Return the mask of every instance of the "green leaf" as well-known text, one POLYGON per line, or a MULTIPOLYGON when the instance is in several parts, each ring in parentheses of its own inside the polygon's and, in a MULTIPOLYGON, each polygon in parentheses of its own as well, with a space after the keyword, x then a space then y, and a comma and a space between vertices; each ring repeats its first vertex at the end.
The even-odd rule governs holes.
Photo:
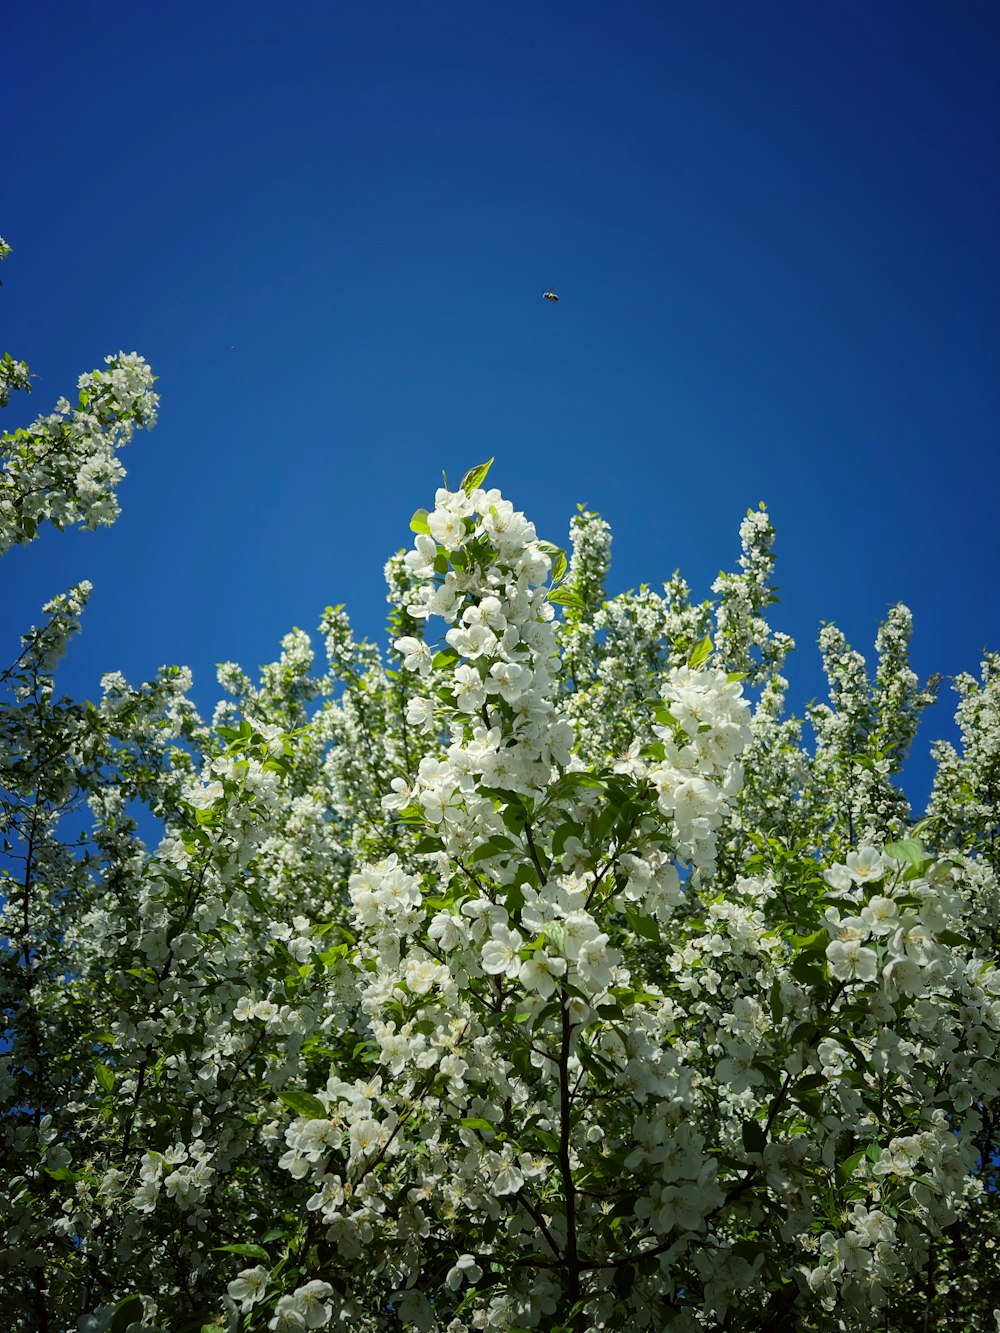
POLYGON ((822 985, 825 981, 825 972, 821 961, 822 955, 808 952, 801 952, 795 957, 791 964, 790 971, 795 980, 806 986, 816 987, 822 985))
POLYGON ((795 1091, 809 1092, 821 1087, 825 1086, 828 1080, 824 1074, 820 1073, 814 1073, 805 1075, 796 1081, 795 1087, 795 1091))
POLYGON ((600 790, 606 789, 606 782, 594 774, 584 771, 571 771, 564 774, 549 787, 546 796, 547 801, 557 800, 581 788, 600 790))
POLYGON ((298 1115, 311 1119, 321 1119, 328 1118, 328 1113, 322 1102, 316 1097, 311 1094, 300 1091, 283 1091, 278 1093, 279 1099, 287 1106, 298 1115))
POLYGON ((462 478, 459 488, 469 495, 483 485, 495 458, 491 457, 488 461, 469 469, 462 478))
POLYGON ((81 1173, 74 1171, 71 1168, 64 1166, 59 1167, 45 1168, 47 1174, 53 1179, 61 1181, 72 1181, 74 1182, 80 1178, 81 1173))
POLYGON ((660 943, 661 938, 658 924, 654 918, 631 907, 626 907, 626 917, 632 929, 636 935, 653 943, 660 943))
POLYGON ((408 825, 421 826, 426 823, 426 817, 423 808, 415 804, 409 806, 398 812, 396 818, 397 822, 408 825))
POLYGON ((969 940, 956 932, 948 929, 937 932, 937 939, 944 944, 954 948, 969 948, 971 944, 969 940))
POLYGON ((495 1132, 495 1127, 485 1119, 477 1117, 463 1117, 460 1122, 463 1127, 480 1131, 495 1132))
POLYGON ((524 905, 525 900, 521 884, 516 882, 505 892, 505 907, 510 917, 517 917, 524 905))
POLYGON ((745 1150, 749 1153, 763 1153, 767 1143, 767 1137, 762 1126, 753 1118, 744 1122, 742 1129, 742 1137, 745 1150))
POLYGON ((110 1093, 114 1090, 115 1078, 113 1071, 107 1065, 100 1062, 95 1062, 94 1068, 97 1079, 100 1085, 105 1092, 110 1093))
POLYGON ((850 1181, 859 1163, 866 1157, 867 1149, 862 1149, 847 1158, 836 1167, 836 1179, 838 1186, 844 1186, 850 1181))
POLYGON ((792 1031, 788 1039, 790 1047, 794 1048, 800 1045, 812 1045, 818 1035, 819 1031, 815 1023, 806 1021, 797 1025, 792 1031))
POLYGON ((416 510, 411 518, 409 526, 414 533, 431 535, 428 523, 428 511, 425 507, 416 510))
POLYGON ((533 1130, 534 1137, 545 1147, 552 1152, 558 1152, 560 1146, 559 1141, 555 1135, 549 1131, 536 1126, 533 1130))
POLYGON ((811 1119, 815 1120, 820 1117, 823 1107, 822 1097, 818 1091, 808 1089, 800 1092, 796 1091, 791 1094, 792 1099, 805 1113, 811 1119))
POLYGON ((672 715, 664 704, 657 704, 653 710, 654 720, 661 725, 669 726, 675 729, 680 729, 680 724, 676 718, 672 715))
POLYGON ((913 866, 920 866, 928 859, 927 854, 919 841, 909 838, 887 843, 884 850, 894 858, 905 862, 913 866))
POLYGON ((512 801, 500 812, 501 820, 510 831, 515 834, 520 834, 528 818, 528 813, 520 803, 512 801))
POLYGON ((829 933, 824 926, 816 931, 806 936, 792 936, 789 941, 793 948, 798 952, 825 953, 829 940, 829 933))
POLYGON ((610 802, 601 811, 596 818, 592 818, 586 829, 588 843, 593 847, 602 847, 618 817, 618 812, 610 802))
POLYGON ((243 1256, 263 1259, 269 1261, 270 1257, 267 1252, 262 1246, 254 1244, 230 1244, 214 1248, 214 1252, 220 1252, 231 1253, 243 1256))
POLYGON ((862 1072, 867 1072, 870 1068, 869 1061, 853 1040, 841 1033, 833 1033, 832 1035, 854 1058, 858 1069, 862 1072))
POLYGON ((515 850, 516 845, 511 839, 497 835, 488 839, 478 847, 474 851, 467 859, 466 864, 473 865, 484 859, 515 850))
POLYGON ((552 604, 562 606, 568 609, 582 613, 585 609, 585 604, 582 597, 576 590, 560 586, 552 589, 548 592, 548 601, 552 604))
MULTIPOLYGON (((619 1195, 610 1210, 606 1215, 614 1219, 630 1218, 634 1216, 636 1203, 641 1196, 640 1193, 633 1192, 619 1195)), ((612 1177, 619 1176, 624 1172, 624 1155, 620 1154, 609 1158, 608 1165, 612 1177)), ((601 1171, 601 1175, 607 1174, 601 1171)))
POLYGON ((566 573, 567 563, 565 551, 551 542, 541 540, 536 543, 539 548, 550 557, 551 565, 551 577, 553 586, 559 583, 566 573))
POLYGON ((693 669, 699 668, 708 658, 713 650, 713 644, 710 634, 706 634, 703 638, 696 643, 691 649, 688 656, 688 665, 693 669))
POLYGON ((571 836, 582 840, 583 826, 572 821, 567 821, 557 826, 553 833, 551 845, 553 857, 558 857, 563 854, 566 843, 571 836))
POLYGON ((143 1305, 141 1297, 136 1293, 125 1298, 117 1305, 115 1314, 110 1327, 112 1333, 124 1333, 131 1323, 139 1321, 143 1318, 143 1305))
POLYGON ((151 968, 146 968, 130 968, 124 970, 126 975, 131 975, 150 984, 157 985, 157 978, 155 973, 151 968))

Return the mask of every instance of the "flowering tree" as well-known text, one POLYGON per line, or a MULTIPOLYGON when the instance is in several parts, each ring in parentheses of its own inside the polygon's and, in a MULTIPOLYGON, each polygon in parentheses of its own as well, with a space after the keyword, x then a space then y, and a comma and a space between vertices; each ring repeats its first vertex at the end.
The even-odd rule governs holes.
MULTIPOLYGON (((2 990, 0 1287, 13 1328, 47 1330, 582 1330, 992 1329, 1000 1302, 992 1250, 997 1234, 1000 656, 957 683, 962 749, 940 745, 931 807, 916 825, 895 779, 932 694, 908 667, 909 613, 897 606, 879 632, 874 673, 832 626, 820 635, 831 701, 810 710, 812 742, 784 709, 787 638, 770 630, 773 531, 763 509, 743 520, 740 565, 697 604, 682 579, 607 598, 610 531, 594 512, 574 516, 569 560, 487 482, 486 464, 413 516, 414 545, 388 562, 389 647, 356 640, 341 607, 325 611, 321 667, 305 634, 293 630, 255 684, 232 663, 218 672, 225 696, 209 725, 189 701, 190 674, 172 667, 138 688, 110 674, 97 704, 58 697, 52 675, 88 596, 85 584, 53 599, 1 678, 0 793, 4 829, 2 990), (137 834, 140 809, 163 829, 153 852, 137 834)), ((0 545, 30 542, 41 524, 112 522, 119 446, 156 417, 151 375, 140 357, 121 355, 80 381, 80 401, 3 438, 0 545)), ((2 394, 30 387, 26 366, 6 359, 2 394)))

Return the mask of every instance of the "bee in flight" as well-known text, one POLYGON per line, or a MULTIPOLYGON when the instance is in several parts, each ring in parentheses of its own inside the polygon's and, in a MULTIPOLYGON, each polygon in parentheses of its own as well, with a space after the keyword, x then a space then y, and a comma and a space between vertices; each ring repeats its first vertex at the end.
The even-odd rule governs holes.
POLYGON ((550 290, 543 293, 543 299, 554 302, 558 302, 560 297, 553 291, 550 290))

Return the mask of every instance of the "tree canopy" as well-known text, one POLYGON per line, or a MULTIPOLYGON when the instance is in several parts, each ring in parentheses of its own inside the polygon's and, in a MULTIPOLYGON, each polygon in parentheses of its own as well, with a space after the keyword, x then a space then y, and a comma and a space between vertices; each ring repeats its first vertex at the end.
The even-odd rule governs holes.
MULTIPOLYGON (((199 716, 182 666, 136 686, 110 673, 96 702, 60 696, 54 674, 88 600, 86 583, 54 596, 0 674, 0 817, 3 821, 0 1284, 13 1328, 45 1330, 553 1330, 994 1330, 997 1196, 1000 656, 956 682, 961 746, 939 744, 931 805, 915 820, 898 777, 933 691, 908 666, 909 612, 896 605, 878 632, 873 667, 829 624, 819 636, 830 696, 801 719, 786 712, 788 638, 770 628, 775 534, 763 508, 743 518, 739 563, 699 602, 681 577, 608 597, 611 532, 596 512, 577 511, 565 553, 488 483, 485 463, 414 514, 410 545, 387 562, 388 630, 384 647, 356 638, 342 606, 322 614, 320 661, 307 634, 294 629, 256 680, 230 662, 218 670, 223 696, 210 721, 199 716)), ((152 374, 140 356, 119 354, 79 381, 78 399, 1 438, 0 549, 33 541, 42 528, 113 523, 122 444, 156 421, 152 374)), ((32 387, 26 365, 0 362, 0 401, 32 387)))

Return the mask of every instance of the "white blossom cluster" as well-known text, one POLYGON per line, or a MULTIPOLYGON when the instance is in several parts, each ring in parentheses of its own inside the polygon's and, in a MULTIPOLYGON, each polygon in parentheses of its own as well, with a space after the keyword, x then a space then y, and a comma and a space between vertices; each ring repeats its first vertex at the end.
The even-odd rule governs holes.
POLYGON ((114 492, 125 473, 116 451, 130 441, 136 427, 150 428, 155 424, 158 395, 151 390, 154 378, 143 357, 125 352, 105 358, 107 368, 82 375, 78 380, 79 398, 77 407, 60 398, 53 413, 37 418, 31 427, 0 435, 0 555, 13 545, 32 541, 41 523, 48 521, 60 528, 76 524, 88 529, 112 524, 121 511, 114 492))
MULTIPOLYGON (((579 511, 570 561, 486 481, 483 466, 414 516, 414 547, 389 561, 390 647, 385 658, 332 606, 321 620, 327 664, 317 667, 307 635, 294 630, 256 682, 233 663, 219 669, 225 698, 207 726, 189 703, 190 673, 172 667, 138 688, 111 672, 96 706, 59 699, 51 675, 87 601, 85 584, 49 604, 45 623, 22 638, 0 709, 0 780, 8 850, 1 890, 4 945, 0 1277, 16 1326, 153 1332, 212 1325, 235 1332, 555 1329, 623 1333, 837 1329, 993 1326, 989 1265, 958 1269, 963 1253, 995 1247, 1000 970, 997 966, 997 659, 959 684, 961 748, 942 748, 930 816, 914 827, 894 780, 929 696, 907 665, 908 613, 896 608, 878 638, 875 678, 832 626, 822 633, 832 701, 814 712, 815 753, 784 709, 786 640, 768 629, 773 534, 763 510, 744 520, 739 570, 716 583, 717 603, 693 604, 683 579, 606 599, 610 532, 595 513, 579 511), (163 834, 149 853, 137 819, 152 812, 163 834)), ((145 421, 144 373, 134 365, 109 394, 145 421)), ((75 468, 73 439, 53 430, 53 449, 75 468)))
MULTIPOLYGON (((21 391, 31 392, 31 377, 27 364, 12 357, 10 353, 4 353, 0 360, 0 407, 7 406, 12 392, 21 391)), ((0 262, 4 261, 12 252, 12 247, 0 236, 0 262)))
POLYGON ((8 352, 0 360, 0 407, 7 406, 11 393, 19 390, 24 391, 31 391, 31 379, 29 369, 26 362, 14 360, 8 352))

